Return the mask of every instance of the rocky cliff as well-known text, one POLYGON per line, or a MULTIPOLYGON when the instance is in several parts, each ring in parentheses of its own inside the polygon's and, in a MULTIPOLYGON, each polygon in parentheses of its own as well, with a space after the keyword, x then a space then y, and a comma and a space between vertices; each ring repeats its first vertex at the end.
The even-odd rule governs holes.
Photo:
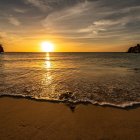
POLYGON ((137 44, 137 46, 131 47, 128 49, 128 53, 140 53, 140 44, 137 44))
POLYGON ((4 50, 1 44, 0 45, 0 53, 3 53, 4 51, 4 50))

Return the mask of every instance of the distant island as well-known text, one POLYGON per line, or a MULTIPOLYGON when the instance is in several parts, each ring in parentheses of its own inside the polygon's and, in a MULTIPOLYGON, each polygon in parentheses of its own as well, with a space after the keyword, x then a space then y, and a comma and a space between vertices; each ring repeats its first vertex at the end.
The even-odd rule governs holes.
POLYGON ((1 44, 0 45, 0 53, 3 53, 4 51, 4 50, 1 44))
POLYGON ((128 49, 128 53, 140 53, 140 44, 135 45, 137 46, 131 47, 128 49))

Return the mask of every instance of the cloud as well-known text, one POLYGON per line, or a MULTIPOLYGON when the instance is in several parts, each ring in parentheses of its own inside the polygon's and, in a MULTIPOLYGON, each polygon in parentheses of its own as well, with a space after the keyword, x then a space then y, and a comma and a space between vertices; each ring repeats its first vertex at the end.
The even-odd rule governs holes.
POLYGON ((48 3, 45 2, 47 1, 39 0, 27 0, 27 3, 31 4, 36 7, 43 11, 46 11, 51 9, 51 8, 48 3))
POLYGON ((14 11, 18 13, 26 13, 28 11, 24 9, 15 8, 14 11))
POLYGON ((138 24, 140 24, 140 5, 133 5, 131 1, 132 6, 128 4, 130 2, 125 3, 123 7, 122 7, 117 4, 116 5, 112 4, 114 8, 113 10, 110 4, 108 7, 105 2, 108 0, 100 0, 96 1, 90 1, 77 3, 77 4, 71 7, 64 9, 63 9, 58 12, 54 12, 49 14, 42 22, 48 33, 50 32, 53 34, 58 34, 64 37, 65 38, 71 38, 76 39, 80 38, 86 40, 91 39, 99 41, 106 39, 122 40, 123 37, 126 41, 126 37, 123 36, 130 36, 132 32, 136 35, 135 36, 136 38, 138 32, 140 33, 140 30, 136 30, 136 28, 140 27, 138 24))
MULTIPOLYGON (((84 20, 80 18, 82 18, 82 15, 84 15, 88 9, 88 6, 84 3, 78 3, 77 5, 64 9, 54 12, 50 14, 44 19, 42 21, 43 26, 47 28, 52 28, 56 29, 55 28, 59 30, 60 28, 60 30, 66 28, 64 29, 72 30, 72 28, 68 28, 72 26, 74 28, 75 25, 77 28, 77 23, 79 26, 79 21, 80 21, 84 20)), ((81 22, 80 24, 82 24, 81 22)))
POLYGON ((8 19, 10 23, 16 26, 19 26, 21 24, 19 20, 16 18, 12 16, 11 15, 8 19))
MULTIPOLYGON (((88 26, 84 28, 79 30, 79 32, 95 34, 97 35, 98 33, 100 34, 100 33, 105 33, 109 35, 109 33, 111 38, 113 35, 112 33, 116 34, 118 32, 119 36, 121 32, 122 32, 122 33, 127 31, 128 34, 128 30, 130 33, 132 28, 131 26, 135 26, 133 25, 134 23, 136 27, 136 23, 139 23, 140 21, 140 17, 138 13, 140 12, 140 6, 135 6, 137 7, 125 8, 123 9, 118 12, 119 16, 114 18, 109 18, 114 16, 116 15, 115 11, 109 12, 108 13, 108 14, 103 16, 102 19, 94 21, 88 26), (132 13, 136 16, 133 16, 129 13, 132 13)), ((104 34, 101 34, 102 35, 104 34)))
POLYGON ((88 0, 26 0, 25 2, 28 4, 30 4, 36 7, 45 12, 48 11, 50 12, 51 10, 51 12, 54 11, 62 9, 68 7, 70 7, 80 2, 85 2, 88 0))
POLYGON ((111 20, 107 19, 94 21, 92 24, 84 28, 79 30, 79 32, 84 33, 89 33, 90 35, 93 34, 92 37, 94 37, 93 35, 97 36, 98 34, 106 32, 110 30, 121 30, 119 29, 123 30, 123 27, 124 29, 127 22, 128 22, 127 19, 123 18, 125 19, 117 20, 111 20))

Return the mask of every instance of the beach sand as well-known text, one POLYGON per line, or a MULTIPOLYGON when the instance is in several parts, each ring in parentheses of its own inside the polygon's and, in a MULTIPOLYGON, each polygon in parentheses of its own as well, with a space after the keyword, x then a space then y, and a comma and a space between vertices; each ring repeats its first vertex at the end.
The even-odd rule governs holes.
POLYGON ((69 107, 62 103, 56 103, 44 102, 18 98, 2 97, 0 100, 0 140, 116 140, 114 139, 121 140, 140 140, 140 107, 135 108, 127 110, 117 108, 109 107, 104 107, 92 105, 78 105, 73 113, 69 107))

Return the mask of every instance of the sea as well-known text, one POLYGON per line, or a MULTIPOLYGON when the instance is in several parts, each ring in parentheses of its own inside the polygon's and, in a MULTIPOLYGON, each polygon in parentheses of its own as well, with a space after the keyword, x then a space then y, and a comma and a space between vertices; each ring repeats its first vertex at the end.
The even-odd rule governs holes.
POLYGON ((7 96, 29 98, 39 100, 57 102, 71 103, 76 104, 88 103, 100 105, 107 105, 124 108, 127 107, 132 106, 136 104, 140 104, 140 54, 126 53, 56 53, 8 53, 0 54, 0 97, 7 96))

